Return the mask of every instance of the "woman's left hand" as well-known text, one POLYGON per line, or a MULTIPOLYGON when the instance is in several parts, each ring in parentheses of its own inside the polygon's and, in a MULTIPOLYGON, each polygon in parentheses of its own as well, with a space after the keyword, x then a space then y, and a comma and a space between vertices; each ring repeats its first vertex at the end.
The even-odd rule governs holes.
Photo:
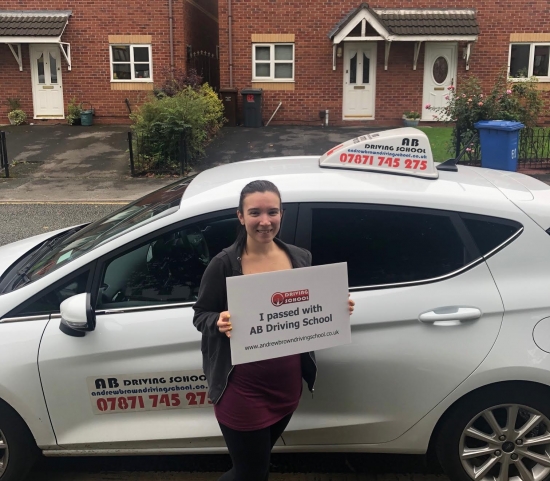
POLYGON ((355 302, 350 298, 350 294, 348 294, 348 306, 350 315, 352 315, 354 310, 355 302))

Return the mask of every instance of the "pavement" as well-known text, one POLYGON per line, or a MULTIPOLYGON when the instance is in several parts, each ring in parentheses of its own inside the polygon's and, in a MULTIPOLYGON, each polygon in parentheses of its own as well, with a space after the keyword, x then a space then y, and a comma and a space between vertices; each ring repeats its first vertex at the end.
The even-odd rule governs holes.
MULTIPOLYGON (((125 203, 136 199, 177 179, 169 176, 156 176, 132 178, 130 174, 127 134, 130 126, 98 125, 88 126, 46 125, 0 126, 6 133, 8 156, 10 163, 10 178, 0 178, 0 203, 125 203)), ((369 132, 380 130, 366 127, 280 126, 271 126, 260 128, 224 127, 217 138, 207 147, 204 157, 198 160, 193 168, 197 171, 226 163, 257 158, 296 155, 320 155, 339 143, 369 132)), ((550 184, 550 172, 534 169, 526 172, 550 184)))

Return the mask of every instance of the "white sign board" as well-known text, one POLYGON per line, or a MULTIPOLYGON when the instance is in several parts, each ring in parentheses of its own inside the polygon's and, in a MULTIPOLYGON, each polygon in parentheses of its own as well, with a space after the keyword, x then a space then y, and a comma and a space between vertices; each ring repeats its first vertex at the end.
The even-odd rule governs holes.
POLYGON ((227 278, 228 309, 231 315, 231 352, 233 365, 313 351, 344 344, 351 342, 350 319, 348 304, 348 280, 346 263, 327 265, 232 277, 227 278))

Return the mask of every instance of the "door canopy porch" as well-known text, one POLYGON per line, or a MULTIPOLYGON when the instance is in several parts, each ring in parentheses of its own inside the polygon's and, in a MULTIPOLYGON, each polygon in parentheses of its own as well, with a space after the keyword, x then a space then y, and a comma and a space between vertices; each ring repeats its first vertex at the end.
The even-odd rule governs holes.
POLYGON ((68 64, 68 70, 71 70, 70 44, 61 40, 70 16, 72 15, 72 11, 52 11, 38 10, 18 11, 0 10, 0 43, 4 43, 8 45, 19 66, 19 71, 23 70, 21 50, 21 44, 58 44, 61 52, 68 64))
POLYGON ((468 70, 472 44, 478 40, 479 30, 475 9, 440 9, 398 8, 394 9, 382 8, 371 8, 367 3, 363 3, 340 21, 328 35, 333 44, 333 71, 336 67, 336 57, 341 55, 341 42, 362 41, 385 41, 385 70, 387 70, 391 43, 399 41, 415 42, 413 70, 416 70, 418 56, 423 42, 433 42, 458 41, 466 43, 463 56, 466 61, 466 70, 468 70))

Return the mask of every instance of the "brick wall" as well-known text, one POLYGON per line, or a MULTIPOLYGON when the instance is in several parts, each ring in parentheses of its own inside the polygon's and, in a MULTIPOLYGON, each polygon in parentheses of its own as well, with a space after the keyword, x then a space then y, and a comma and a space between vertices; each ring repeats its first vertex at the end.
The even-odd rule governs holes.
MULTIPOLYGON (((110 79, 109 48, 108 35, 152 35, 153 78, 155 85, 160 84, 168 77, 170 64, 168 0, 156 2, 98 0, 94 2, 79 0, 47 0, 40 2, 29 0, 3 0, 1 8, 5 10, 73 10, 62 40, 71 43, 72 70, 68 72, 66 62, 62 59, 62 75, 65 107, 73 95, 79 101, 90 102, 95 109, 96 116, 93 121, 100 123, 129 123, 128 111, 124 101, 127 97, 134 108, 150 93, 143 90, 112 90, 110 79)), ((207 12, 213 12, 212 16, 217 15, 217 0, 193 0, 173 0, 174 62, 177 69, 186 70, 186 49, 187 39, 210 38, 210 42, 217 44, 217 23, 191 4, 207 4, 207 12), (200 29, 192 27, 200 24, 200 29)), ((0 123, 7 121, 7 106, 5 100, 8 96, 21 98, 22 107, 31 120, 33 115, 31 74, 28 45, 23 45, 23 72, 20 72, 16 61, 6 45, 0 43, 0 83, 2 90, 0 101, 0 123)))
MULTIPOLYGON (((358 0, 344 0, 337 2, 321 0, 232 0, 233 68, 234 88, 252 87, 251 33, 269 34, 282 33, 295 34, 295 91, 264 91, 264 121, 269 119, 279 102, 283 104, 273 121, 281 123, 319 123, 319 110, 330 109, 330 123, 350 124, 342 120, 343 58, 337 59, 337 70, 332 71, 332 45, 327 35, 341 19, 360 5, 358 0)), ((476 8, 480 32, 478 43, 473 45, 470 63, 470 73, 480 78, 486 89, 490 88, 499 71, 507 67, 510 33, 538 33, 550 31, 550 11, 546 0, 504 0, 497 2, 476 2, 472 0, 379 0, 377 4, 369 1, 370 8, 476 8)), ((377 55, 375 121, 368 121, 372 125, 397 125, 404 110, 422 110, 424 63, 424 44, 421 50, 416 71, 412 71, 414 42, 396 42, 392 44, 387 72, 384 68, 384 42, 379 41, 377 55)), ((219 0, 221 87, 229 86, 228 16, 228 0, 219 0)), ((458 84, 467 73, 462 55, 463 43, 458 46, 458 84)), ((550 106, 550 95, 545 91, 544 96, 550 106)))

